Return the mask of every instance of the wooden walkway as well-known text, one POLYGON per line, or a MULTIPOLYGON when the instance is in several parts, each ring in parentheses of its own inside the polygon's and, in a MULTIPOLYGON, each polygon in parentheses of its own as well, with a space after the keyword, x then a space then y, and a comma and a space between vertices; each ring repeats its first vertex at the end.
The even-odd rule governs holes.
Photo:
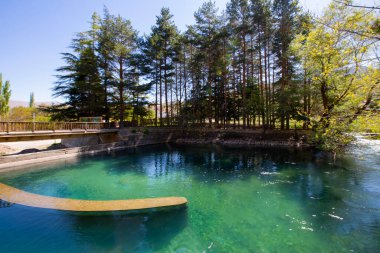
POLYGON ((38 140, 57 139, 78 137, 90 135, 95 135, 114 134, 119 132, 114 123, 100 123, 78 122, 0 122, 0 142, 8 142, 21 141, 38 140))
POLYGON ((78 212, 102 212, 125 211, 135 211, 159 208, 170 207, 183 206, 187 204, 187 199, 183 197, 146 198, 146 199, 116 200, 101 201, 95 200, 82 200, 59 198, 40 195, 26 192, 10 186, 0 183, 0 199, 12 203, 33 207, 58 210, 78 212))
POLYGON ((97 130, 111 129, 115 129, 116 127, 115 123, 93 122, 0 122, 0 133, 5 133, 28 132, 51 131, 53 132, 58 131, 73 131, 82 130, 86 131, 97 130))
POLYGON ((82 130, 68 131, 57 131, 53 132, 49 131, 25 132, 21 132, 5 134, 0 133, 0 142, 10 142, 25 141, 42 140, 71 138, 94 135, 114 135, 118 133, 118 129, 105 129, 103 130, 94 130, 86 131, 82 130))

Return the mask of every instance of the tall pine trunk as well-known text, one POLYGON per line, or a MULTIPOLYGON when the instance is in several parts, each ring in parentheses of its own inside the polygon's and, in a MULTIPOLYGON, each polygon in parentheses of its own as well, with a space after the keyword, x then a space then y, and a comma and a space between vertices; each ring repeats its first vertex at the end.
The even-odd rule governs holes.
POLYGON ((119 115, 120 127, 123 127, 124 121, 125 108, 124 97, 124 81, 123 64, 123 60, 121 57, 119 60, 119 83, 118 87, 119 91, 119 115))

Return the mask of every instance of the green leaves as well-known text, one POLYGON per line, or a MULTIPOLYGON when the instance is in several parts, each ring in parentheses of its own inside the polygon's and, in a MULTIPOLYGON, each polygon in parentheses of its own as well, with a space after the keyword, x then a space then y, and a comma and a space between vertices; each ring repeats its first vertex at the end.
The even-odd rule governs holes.
MULTIPOLYGON (((378 62, 373 59, 372 50, 376 48, 377 40, 366 35, 374 19, 373 15, 362 10, 353 9, 341 4, 332 3, 321 18, 318 18, 308 34, 300 33, 292 43, 292 49, 301 60, 304 68, 308 70, 307 76, 312 80, 312 87, 322 99, 320 108, 316 107, 314 112, 316 135, 316 140, 321 148, 335 152, 349 143, 352 138, 346 134, 349 130, 350 125, 359 115, 367 110, 377 85, 379 76, 374 69, 378 69, 378 62)), ((319 98, 314 98, 316 104, 320 103, 319 98)))
POLYGON ((90 31, 80 33, 73 39, 72 52, 63 54, 66 65, 58 69, 60 73, 54 92, 58 96, 64 96, 68 101, 59 108, 70 118, 103 114, 105 118, 122 121, 132 115, 133 121, 148 115, 148 101, 155 112, 155 124, 168 125, 178 124, 185 125, 189 122, 205 124, 241 124, 245 127, 288 128, 302 124, 305 129, 312 125, 316 131, 316 142, 322 148, 329 150, 339 149, 348 139, 345 134, 350 124, 364 113, 375 110, 379 107, 374 103, 379 84, 378 60, 373 60, 376 56, 378 21, 372 13, 332 2, 322 17, 314 17, 301 11, 296 0, 231 0, 222 16, 212 1, 205 2, 195 14, 195 24, 189 26, 182 35, 173 22, 173 16, 167 8, 162 8, 148 37, 140 38, 128 19, 111 15, 106 8, 102 18, 93 13, 90 31))
POLYGON ((3 85, 2 74, 0 74, 0 117, 3 116, 8 113, 10 108, 9 105, 10 95, 11 97, 10 83, 11 82, 7 81, 3 85))
POLYGON ((105 9, 103 18, 99 17, 95 12, 92 16, 91 27, 89 31, 78 33, 73 40, 71 45, 72 53, 66 53, 62 54, 67 65, 56 69, 61 74, 57 75, 58 80, 53 90, 55 96, 62 96, 66 99, 65 103, 50 108, 55 118, 73 120, 86 116, 104 116, 107 121, 112 115, 122 121, 126 115, 126 105, 128 101, 133 99, 131 87, 136 87, 139 82, 139 66, 136 60, 136 56, 138 52, 138 39, 137 32, 133 28, 130 21, 125 19, 120 16, 113 16, 105 9))

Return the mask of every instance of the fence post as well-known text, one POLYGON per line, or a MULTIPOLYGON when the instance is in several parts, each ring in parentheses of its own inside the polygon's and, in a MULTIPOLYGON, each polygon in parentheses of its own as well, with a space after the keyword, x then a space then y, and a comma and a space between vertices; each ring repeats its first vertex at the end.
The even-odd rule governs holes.
POLYGON ((88 127, 88 123, 86 121, 85 126, 85 132, 87 132, 88 127))
POLYGON ((10 131, 10 124, 11 123, 7 122, 6 127, 6 132, 9 133, 10 131))
POLYGON ((70 122, 70 131, 72 131, 72 122, 70 122))
POLYGON ((55 122, 53 122, 52 129, 54 133, 55 131, 55 122))

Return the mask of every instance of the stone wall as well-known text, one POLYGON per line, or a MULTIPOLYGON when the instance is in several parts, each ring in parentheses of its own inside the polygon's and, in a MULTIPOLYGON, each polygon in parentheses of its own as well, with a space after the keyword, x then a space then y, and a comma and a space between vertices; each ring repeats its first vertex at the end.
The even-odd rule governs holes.
POLYGON ((307 141, 311 132, 302 130, 269 130, 263 131, 262 129, 256 130, 234 129, 185 129, 165 127, 136 127, 121 129, 118 134, 106 136, 105 135, 88 137, 75 138, 62 140, 62 143, 67 147, 91 146, 110 143, 120 143, 127 147, 133 147, 165 143, 190 144, 215 144, 229 146, 273 146, 296 147, 304 147, 309 146, 307 141))
POLYGON ((226 146, 243 147, 247 146, 268 147, 309 147, 307 140, 310 139, 310 131, 298 130, 267 130, 265 131, 261 129, 257 130, 231 129, 226 130, 208 129, 188 129, 183 131, 180 137, 175 142, 179 144, 216 144, 226 146))
POLYGON ((38 152, 25 154, 19 154, 4 156, 0 156, 0 172, 3 172, 21 169, 28 165, 33 165, 41 163, 44 163, 56 160, 74 158, 84 154, 88 155, 89 154, 106 153, 110 153, 114 151, 123 150, 126 148, 120 141, 116 143, 102 144, 90 146, 76 147, 45 151, 38 152))
POLYGON ((236 147, 290 147, 301 148, 311 146, 307 143, 310 133, 306 131, 260 130, 245 130, 241 129, 231 130, 209 129, 184 129, 164 127, 162 128, 149 127, 145 128, 131 128, 121 129, 119 132, 108 135, 63 139, 62 143, 66 148, 62 149, 24 154, 20 154, 0 156, 0 171, 12 170, 18 166, 24 166, 28 164, 32 164, 82 155, 101 152, 108 152, 141 146, 157 144, 170 143, 189 145, 198 145, 213 144, 236 147))
POLYGON ((147 128, 128 128, 120 130, 119 133, 121 139, 127 147, 134 147, 148 145, 167 143, 171 143, 176 141, 181 135, 182 131, 176 128, 161 128, 149 127, 147 128))
POLYGON ((120 135, 117 133, 106 133, 108 134, 103 134, 87 136, 83 136, 70 138, 63 138, 61 141, 62 145, 63 145, 68 148, 76 147, 91 146, 102 144, 106 144, 120 142, 121 140, 120 135))

